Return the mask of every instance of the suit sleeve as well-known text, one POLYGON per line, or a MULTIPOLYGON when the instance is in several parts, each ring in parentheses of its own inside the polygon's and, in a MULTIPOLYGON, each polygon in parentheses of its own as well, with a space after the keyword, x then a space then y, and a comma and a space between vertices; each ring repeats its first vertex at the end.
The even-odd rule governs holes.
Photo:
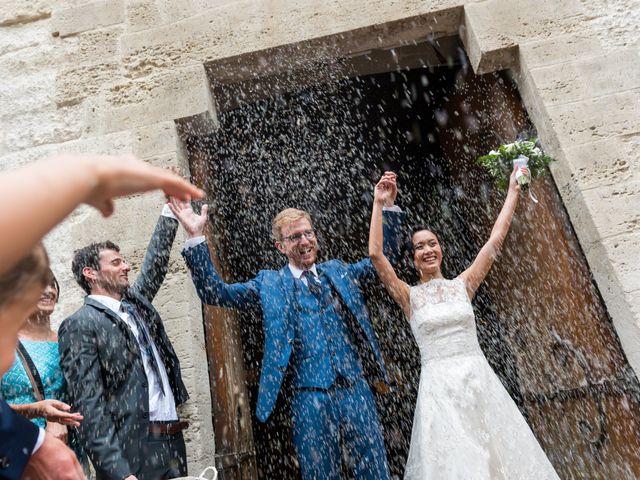
POLYGON ((64 321, 59 330, 60 362, 70 396, 73 400, 73 408, 85 417, 78 430, 81 443, 87 452, 99 476, 108 479, 121 479, 134 473, 128 462, 120 453, 123 449, 118 440, 114 423, 110 412, 105 408, 107 404, 104 394, 95 334, 92 330, 83 326, 84 322, 73 317, 64 321))
POLYGON ((228 284, 223 281, 214 267, 206 241, 195 246, 183 250, 182 254, 189 269, 198 295, 203 303, 218 306, 243 310, 247 310, 259 303, 258 283, 255 279, 248 282, 228 284))
MULTIPOLYGON (((404 212, 392 211, 385 210, 383 213, 383 250, 385 255, 394 267, 398 265, 401 259, 402 245, 402 232, 403 222, 406 215, 404 212)), ((377 278, 375 270, 369 258, 366 258, 356 263, 349 265, 350 272, 357 280, 361 285, 377 278)))
POLYGON ((39 428, 32 422, 21 416, 12 410, 5 401, 0 400, 0 479, 17 479, 21 478, 23 472, 30 458, 37 441, 39 433, 39 428))
POLYGON ((134 293, 142 296, 150 302, 152 302, 164 280, 167 272, 171 250, 176 234, 178 226, 178 221, 172 218, 164 216, 160 216, 148 246, 141 268, 140 274, 131 288, 134 293))

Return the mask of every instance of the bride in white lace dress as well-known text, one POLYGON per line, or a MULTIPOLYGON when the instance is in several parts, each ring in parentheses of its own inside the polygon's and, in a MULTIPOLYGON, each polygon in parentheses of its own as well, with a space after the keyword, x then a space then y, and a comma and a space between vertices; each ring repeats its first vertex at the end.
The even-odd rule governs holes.
POLYGON ((390 294, 402 307, 410 323, 421 353, 421 373, 409 454, 404 479, 419 480, 474 480, 559 479, 555 471, 517 407, 489 365, 478 343, 473 309, 470 301, 492 265, 507 234, 519 196, 519 187, 512 173, 507 198, 489 238, 470 267, 453 280, 444 279, 441 273, 442 252, 436 234, 426 229, 416 231, 412 237, 415 266, 420 275, 420 284, 411 287, 398 278, 392 266, 384 256, 382 246, 382 207, 396 190, 396 175, 388 171, 376 186, 369 241, 369 254, 381 279, 390 294))

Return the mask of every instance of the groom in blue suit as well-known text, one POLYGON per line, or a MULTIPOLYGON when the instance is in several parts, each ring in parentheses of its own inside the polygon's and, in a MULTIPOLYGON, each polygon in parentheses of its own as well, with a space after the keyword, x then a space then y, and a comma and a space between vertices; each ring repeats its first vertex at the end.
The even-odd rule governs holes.
MULTIPOLYGON (((304 479, 342 479, 342 453, 347 452, 346 467, 359 479, 389 479, 389 474, 383 436, 370 385, 385 385, 388 381, 386 369, 364 301, 362 286, 377 277, 369 258, 353 264, 333 259, 316 265, 318 243, 309 213, 288 208, 276 216, 272 224, 276 248, 288 258, 288 264, 278 271, 262 270, 249 282, 226 284, 213 266, 203 233, 207 217, 207 206, 197 216, 187 203, 174 202, 171 208, 187 232, 188 238, 183 254, 200 298, 206 304, 238 309, 250 309, 260 304, 264 323, 265 343, 256 414, 260 421, 266 421, 273 409, 286 376, 292 388, 287 390, 292 415, 293 439, 304 479), (365 365, 370 367, 365 379, 365 365)), ((385 213, 385 249, 390 258, 398 258, 400 227, 404 214, 393 206, 397 191, 391 189, 385 202, 389 207, 385 213)))

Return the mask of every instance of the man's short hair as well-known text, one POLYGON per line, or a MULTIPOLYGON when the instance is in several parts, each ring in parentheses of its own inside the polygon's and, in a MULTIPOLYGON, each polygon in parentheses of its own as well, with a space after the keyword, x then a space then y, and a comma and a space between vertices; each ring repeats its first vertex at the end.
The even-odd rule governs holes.
POLYGON ((299 220, 305 218, 311 223, 312 223, 311 217, 309 213, 305 211, 293 208, 287 208, 276 215, 272 222, 272 235, 276 241, 282 241, 282 228, 288 224, 299 220))
POLYGON ((0 308, 6 306, 22 296, 30 288, 37 286, 41 286, 43 290, 51 282, 52 274, 49 268, 49 259, 46 250, 40 242, 29 254, 20 261, 10 270, 0 276, 0 308))
POLYGON ((103 242, 93 243, 75 251, 72 263, 72 271, 76 281, 79 285, 87 294, 91 294, 91 285, 83 274, 83 270, 86 266, 95 270, 100 270, 100 252, 104 250, 112 250, 120 253, 120 247, 111 241, 105 241, 103 242))

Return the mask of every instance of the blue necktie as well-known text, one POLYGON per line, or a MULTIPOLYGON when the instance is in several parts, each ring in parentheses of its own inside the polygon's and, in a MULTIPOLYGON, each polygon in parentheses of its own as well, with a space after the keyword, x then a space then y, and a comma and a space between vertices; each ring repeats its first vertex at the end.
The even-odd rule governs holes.
POLYGON ((138 314, 135 308, 130 303, 125 300, 121 301, 121 310, 129 315, 129 316, 136 324, 138 331, 138 342, 140 347, 147 356, 152 369, 156 376, 157 381, 164 396, 165 392, 164 387, 160 373, 160 369, 153 351, 153 342, 145 324, 138 314))
POLYGON ((307 270, 303 272, 302 276, 307 280, 307 285, 312 294, 319 300, 321 299, 322 295, 322 289, 323 291, 322 285, 320 282, 312 272, 307 270))

